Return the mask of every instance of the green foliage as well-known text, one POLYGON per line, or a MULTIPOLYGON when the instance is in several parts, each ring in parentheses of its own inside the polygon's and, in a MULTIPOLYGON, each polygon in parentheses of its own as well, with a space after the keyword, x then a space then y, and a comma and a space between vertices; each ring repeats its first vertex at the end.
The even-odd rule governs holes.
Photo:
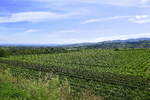
POLYGON ((10 54, 9 53, 7 50, 3 49, 0 48, 0 57, 6 57, 10 54))
POLYGON ((108 72, 120 74, 130 75, 146 77, 150 77, 150 75, 148 69, 150 64, 149 60, 150 54, 150 50, 148 49, 134 49, 136 50, 130 49, 119 49, 119 51, 109 50, 99 50, 93 49, 91 50, 82 50, 74 52, 63 53, 53 54, 42 54, 38 55, 14 56, 12 56, 6 59, 11 60, 15 60, 19 61, 30 62, 35 64, 39 64, 47 66, 55 66, 65 68, 75 68, 85 70, 89 70, 99 72, 108 72))
POLYGON ((45 54, 60 53, 64 53, 69 52, 67 50, 63 48, 53 47, 3 47, 3 49, 0 49, 0 50, 4 50, 0 52, 5 52, 6 54, 6 49, 8 54, 8 51, 10 55, 26 55, 41 54, 45 54))
POLYGON ((8 69, 9 66, 4 64, 0 64, 0 96, 0 100, 103 100, 101 99, 94 99, 97 98, 93 95, 90 95, 90 97, 86 92, 77 99, 71 94, 71 90, 68 80, 63 81, 62 80, 63 84, 60 84, 60 79, 57 77, 56 76, 50 79, 49 80, 49 75, 45 75, 45 76, 41 78, 41 74, 40 72, 38 73, 36 71, 32 71, 30 70, 17 68, 15 69, 11 69, 13 68, 8 69), (26 75, 27 74, 31 74, 35 77, 33 73, 39 74, 40 74, 38 79, 28 78, 23 77, 22 72, 17 72, 20 70, 25 70, 26 75), (1 68, 2 66, 8 67, 5 69, 1 68), (30 72, 30 71, 33 72, 31 73, 30 72), (29 71, 28 73, 26 72, 29 71), (15 74, 15 78, 14 76, 15 74), (83 99, 84 98, 86 99, 83 99))
POLYGON ((58 78, 54 78, 50 80, 45 80, 41 79, 35 80, 33 79, 31 80, 20 77, 14 77, 9 73, 11 72, 7 71, 1 72, 0 70, 0 99, 3 100, 59 100, 59 96, 60 92, 59 87, 59 82, 58 78))
MULTIPOLYGON (((150 50, 148 49, 118 49, 108 50, 88 49, 81 49, 81 50, 74 52, 61 53, 45 54, 29 55, 11 56, 8 58, 1 58, 0 63, 7 64, 11 65, 11 68, 15 69, 17 67, 21 69, 28 69, 42 72, 41 76, 39 77, 44 76, 46 75, 44 73, 51 72, 60 76, 60 77, 64 77, 68 79, 68 84, 71 85, 71 90, 73 90, 73 95, 74 93, 76 97, 77 96, 76 100, 81 100, 78 98, 80 98, 79 94, 85 89, 89 90, 90 91, 96 95, 102 97, 106 100, 149 100, 150 96, 149 88, 150 86, 150 75, 149 71, 150 61, 149 62, 150 54, 150 50)), ((45 91, 45 86, 43 91, 43 89, 35 88, 31 90, 35 90, 35 91, 39 90, 40 91, 36 94, 45 97, 46 92, 47 93, 49 94, 49 92, 45 91), (45 94, 41 94, 44 92, 45 94)), ((17 73, 21 73, 23 75, 28 77, 29 74, 31 74, 36 77, 38 77, 38 75, 32 73, 26 73, 27 75, 24 74, 25 70, 21 71, 21 70, 14 72, 17 73)), ((71 93, 69 88, 67 88, 68 90, 62 92, 67 95, 68 95, 72 94, 71 93)), ((54 85, 52 81, 51 83, 52 88, 53 87, 57 87, 57 82, 56 80, 54 85)), ((57 98, 57 96, 58 92, 56 88, 56 93, 54 89, 54 91, 53 96, 57 98)), ((42 85, 33 84, 35 85, 32 85, 37 87, 42 85)), ((65 97, 70 99, 70 95, 69 97, 65 97)))
POLYGON ((18 88, 13 87, 13 85, 9 82, 0 82, 0 97, 4 97, 17 98, 27 98, 27 93, 26 93, 22 90, 18 88))

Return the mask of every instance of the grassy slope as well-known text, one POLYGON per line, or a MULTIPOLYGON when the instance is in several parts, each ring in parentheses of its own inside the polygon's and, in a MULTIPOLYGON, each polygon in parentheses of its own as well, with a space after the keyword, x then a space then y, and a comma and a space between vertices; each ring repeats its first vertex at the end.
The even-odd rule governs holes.
POLYGON ((1 71, 0 74, 0 100, 59 100, 59 95, 60 93, 58 83, 59 85, 59 80, 57 78, 55 79, 45 81, 39 80, 31 80, 19 77, 14 77, 7 71, 1 71))
POLYGON ((12 67, 4 64, 0 64, 0 100, 103 100, 101 97, 97 97, 93 95, 89 92, 85 91, 81 93, 82 94, 77 97, 73 97, 71 93, 70 87, 67 81, 64 81, 62 85, 62 82, 60 85, 60 81, 59 78, 54 75, 38 72, 31 71, 26 69, 18 68, 9 68, 12 67))

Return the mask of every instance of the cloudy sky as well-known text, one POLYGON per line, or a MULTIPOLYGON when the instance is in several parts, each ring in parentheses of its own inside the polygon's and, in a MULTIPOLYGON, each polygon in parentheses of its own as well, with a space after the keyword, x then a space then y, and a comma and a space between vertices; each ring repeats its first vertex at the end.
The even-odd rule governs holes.
POLYGON ((98 42, 107 40, 124 39, 133 38, 146 37, 150 37, 150 0, 0 0, 0 43, 5 44, 5 43, 26 44, 68 44, 72 43, 91 42, 98 42))

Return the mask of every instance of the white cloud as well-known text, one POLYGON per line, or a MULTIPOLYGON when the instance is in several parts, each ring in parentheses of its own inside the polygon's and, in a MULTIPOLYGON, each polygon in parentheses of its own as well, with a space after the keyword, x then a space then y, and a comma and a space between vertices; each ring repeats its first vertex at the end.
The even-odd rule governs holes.
POLYGON ((150 0, 141 0, 141 3, 145 4, 146 3, 150 2, 150 0))
POLYGON ((128 18, 132 17, 130 16, 115 16, 111 17, 104 18, 94 19, 90 19, 83 22, 81 23, 84 24, 93 23, 98 22, 102 22, 114 20, 128 18))
POLYGON ((129 19, 128 20, 133 23, 141 24, 150 23, 150 15, 143 15, 139 16, 136 16, 129 19))
POLYGON ((107 0, 102 3, 112 5, 118 6, 131 7, 149 7, 149 5, 148 5, 150 1, 150 0, 107 0))
POLYGON ((141 15, 140 16, 136 16, 134 17, 138 20, 145 18, 149 18, 149 15, 141 15))
POLYGON ((107 37, 109 36, 105 37, 102 37, 98 38, 93 41, 90 42, 98 42, 112 40, 123 40, 135 38, 140 38, 144 37, 142 38, 146 37, 150 38, 150 33, 137 33, 139 34, 135 34, 121 35, 111 36, 107 37))
POLYGON ((78 3, 84 3, 95 4, 99 4, 112 5, 117 6, 132 7, 149 7, 150 0, 34 0, 32 1, 44 2, 57 5, 73 4, 78 3))
POLYGON ((139 33, 137 34, 133 34, 121 35, 111 36, 101 37, 93 39, 79 39, 75 38, 77 39, 73 38, 71 40, 71 38, 66 40, 62 39, 64 40, 59 40, 62 42, 58 42, 56 43, 68 44, 79 43, 90 42, 88 43, 92 42, 90 43, 97 42, 109 41, 116 40, 123 40, 130 39, 143 38, 147 38, 145 37, 150 38, 150 33, 139 33))
POLYGON ((10 16, 4 17, 0 17, 0 23, 7 23, 22 22, 38 22, 50 20, 62 19, 70 17, 76 15, 78 15, 78 13, 74 13, 60 14, 55 13, 51 12, 23 12, 19 13, 11 14, 10 16))
POLYGON ((25 31, 25 32, 29 33, 33 33, 39 31, 35 29, 30 29, 25 31))
POLYGON ((89 19, 82 22, 81 24, 87 24, 92 23, 103 22, 117 20, 123 20, 123 19, 128 21, 132 23, 142 24, 149 23, 150 23, 150 15, 136 15, 134 16, 116 16, 103 18, 95 19, 89 19))
POLYGON ((145 20, 140 20, 134 21, 134 23, 141 24, 150 23, 150 19, 143 19, 145 20))
POLYGON ((57 32, 61 33, 72 33, 77 31, 75 30, 61 30, 57 32))

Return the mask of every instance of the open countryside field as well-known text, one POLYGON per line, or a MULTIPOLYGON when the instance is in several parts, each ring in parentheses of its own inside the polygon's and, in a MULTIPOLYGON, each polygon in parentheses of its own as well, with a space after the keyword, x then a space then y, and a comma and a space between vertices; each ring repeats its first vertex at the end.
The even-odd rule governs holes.
POLYGON ((150 24, 150 0, 0 0, 0 100, 150 100, 150 24))
POLYGON ((92 49, 80 49, 82 50, 75 51, 71 51, 63 53, 40 54, 24 55, 20 55, 5 57, 0 58, 0 64, 4 64, 9 66, 9 68, 14 69, 18 68, 23 70, 28 69, 35 71, 47 73, 52 73, 59 76, 63 83, 64 78, 67 78, 69 84, 72 90, 74 90, 73 94, 76 95, 82 91, 87 90, 94 94, 95 96, 99 96, 103 98, 105 99, 103 100, 149 100, 150 98, 150 49, 138 49, 120 50, 92 49))
POLYGON ((55 66, 65 68, 73 68, 92 71, 97 72, 105 72, 116 73, 126 75, 141 76, 146 77, 150 77, 150 54, 150 50, 148 49, 127 50, 117 50, 119 51, 111 50, 100 50, 94 49, 96 50, 83 50, 72 52, 65 53, 49 54, 42 54, 30 55, 12 56, 3 59, 10 60, 12 60, 25 62, 29 62, 35 64, 39 64, 51 67, 49 66, 55 66))

